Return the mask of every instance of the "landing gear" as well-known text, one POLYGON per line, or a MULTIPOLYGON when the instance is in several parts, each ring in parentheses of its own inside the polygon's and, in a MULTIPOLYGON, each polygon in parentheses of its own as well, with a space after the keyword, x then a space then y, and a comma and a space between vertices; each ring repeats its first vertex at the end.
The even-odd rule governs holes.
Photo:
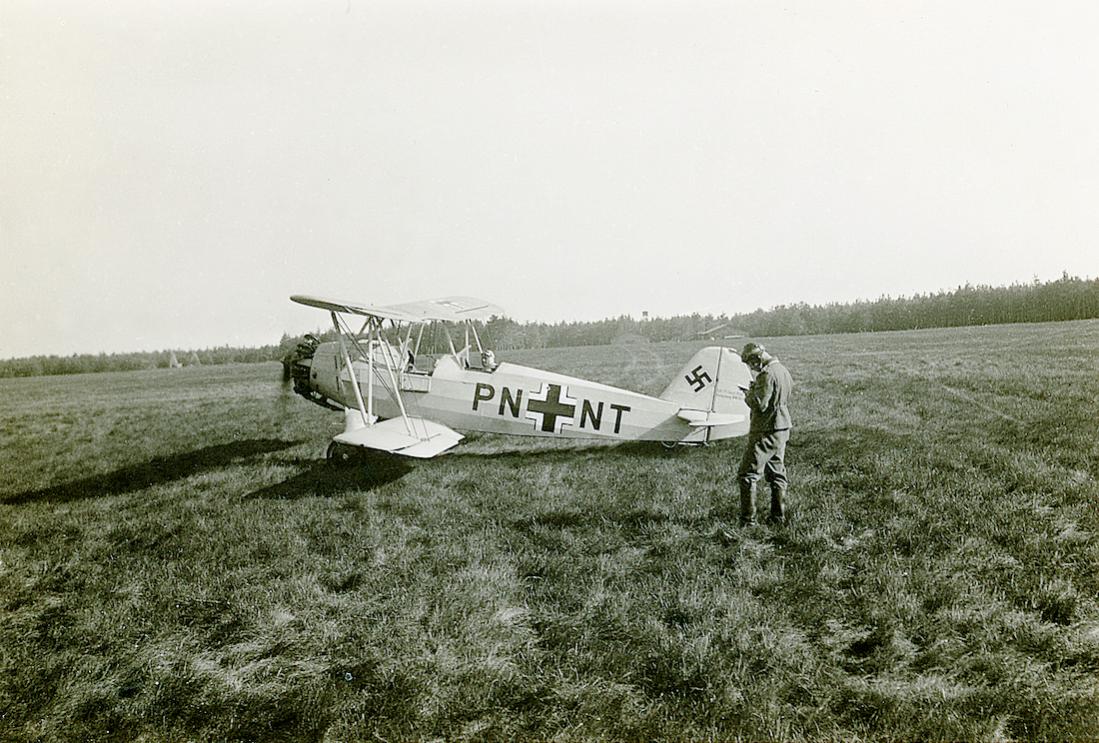
POLYGON ((331 441, 328 446, 326 452, 326 458, 328 462, 339 465, 349 463, 356 452, 355 448, 335 441, 331 441))
POLYGON ((707 441, 661 441, 661 446, 666 450, 673 450, 679 447, 709 447, 711 442, 707 441))

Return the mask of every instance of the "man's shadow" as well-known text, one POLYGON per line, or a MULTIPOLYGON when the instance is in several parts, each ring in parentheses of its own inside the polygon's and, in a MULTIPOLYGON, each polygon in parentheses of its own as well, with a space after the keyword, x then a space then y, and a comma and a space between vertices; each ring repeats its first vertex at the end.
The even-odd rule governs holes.
POLYGON ((0 504, 19 505, 35 502, 60 503, 139 491, 153 486, 186 478, 199 473, 224 467, 230 464, 296 446, 300 442, 275 439, 251 439, 209 446, 193 451, 156 457, 146 462, 121 468, 112 472, 80 479, 40 489, 0 497, 0 504))

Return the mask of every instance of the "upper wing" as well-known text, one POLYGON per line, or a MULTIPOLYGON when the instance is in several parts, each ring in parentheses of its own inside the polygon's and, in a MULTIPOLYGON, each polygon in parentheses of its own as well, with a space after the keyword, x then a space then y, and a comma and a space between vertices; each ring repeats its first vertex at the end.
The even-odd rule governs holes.
POLYGON ((411 302, 397 305, 383 306, 372 305, 301 295, 292 295, 291 300, 301 304, 336 312, 361 315, 406 322, 419 322, 444 321, 457 322, 469 319, 476 320, 485 320, 494 315, 501 316, 505 313, 499 306, 471 297, 457 296, 411 302))
POLYGON ((302 295, 293 295, 289 298, 296 303, 336 312, 389 319, 408 322, 417 322, 421 320, 415 316, 394 310, 393 308, 349 302, 339 300, 302 295))
POLYGON ((389 306, 387 309, 415 316, 424 321, 448 321, 455 322, 467 320, 488 320, 492 315, 503 316, 505 311, 498 306, 477 298, 465 296, 452 296, 389 306))

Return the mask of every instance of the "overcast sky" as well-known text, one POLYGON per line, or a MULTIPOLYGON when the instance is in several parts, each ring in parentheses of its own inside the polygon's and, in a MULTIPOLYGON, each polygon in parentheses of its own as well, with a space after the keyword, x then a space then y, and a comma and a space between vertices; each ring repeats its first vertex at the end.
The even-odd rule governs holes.
POLYGON ((521 320, 595 319, 622 314, 732 313, 800 301, 818 303, 934 291, 968 282, 994 284, 1095 274, 1099 245, 1099 4, 1092 2, 657 2, 617 1, 259 2, 59 2, 0 0, 0 356, 264 344, 326 323, 323 313, 288 302, 290 293, 310 293, 384 304, 452 294, 483 296, 521 320))

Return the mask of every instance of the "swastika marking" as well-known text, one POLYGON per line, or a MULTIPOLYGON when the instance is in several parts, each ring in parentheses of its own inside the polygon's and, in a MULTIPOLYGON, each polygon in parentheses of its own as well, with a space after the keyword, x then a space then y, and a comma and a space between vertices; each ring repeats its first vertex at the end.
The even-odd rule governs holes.
POLYGON ((703 370, 703 366, 699 365, 692 370, 691 374, 685 375, 685 381, 692 386, 694 392, 698 392, 705 388, 707 384, 712 381, 711 377, 703 370))

